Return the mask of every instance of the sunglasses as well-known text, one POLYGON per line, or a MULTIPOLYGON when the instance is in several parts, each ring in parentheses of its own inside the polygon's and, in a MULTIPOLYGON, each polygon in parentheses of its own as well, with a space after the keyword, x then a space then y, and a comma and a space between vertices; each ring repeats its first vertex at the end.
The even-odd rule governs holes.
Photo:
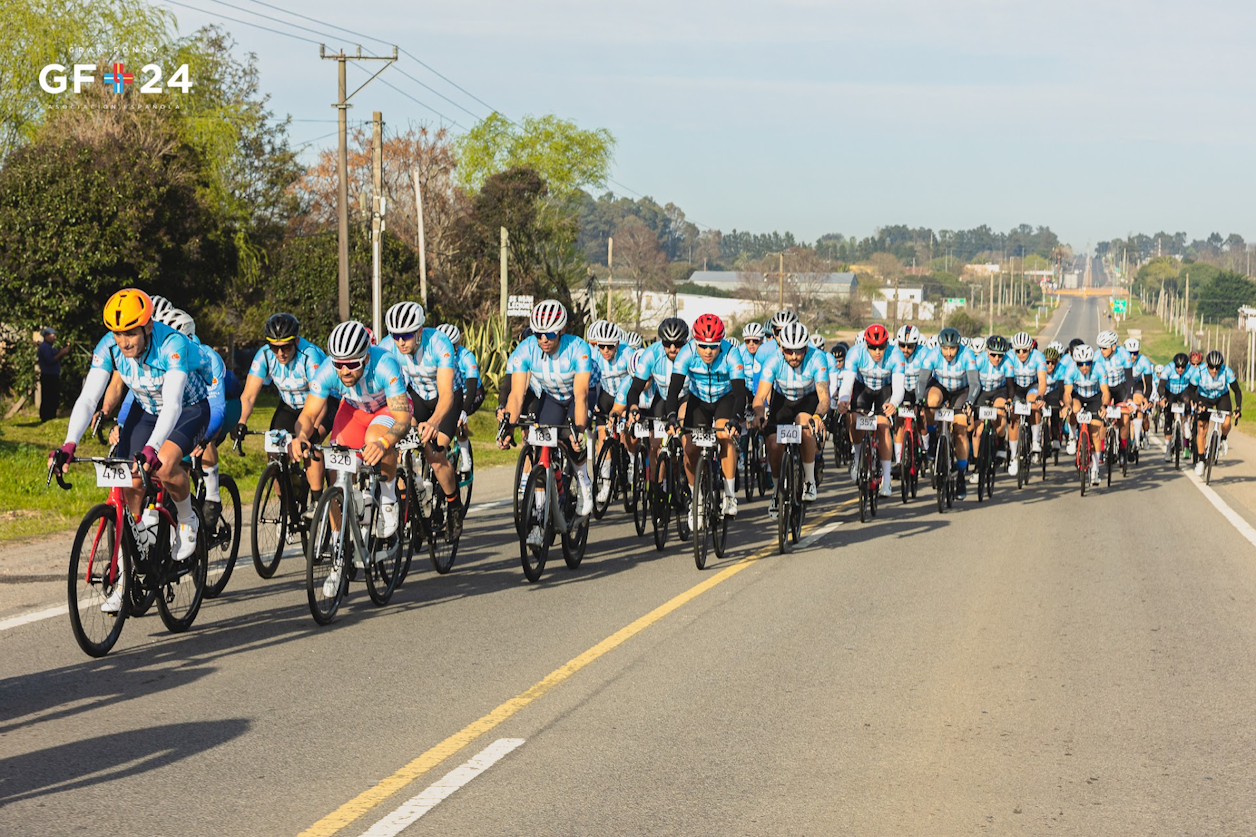
POLYGON ((669 348, 680 348, 685 345, 685 341, 671 341, 665 340, 661 342, 663 343, 664 347, 669 348))
POLYGON ((279 342, 267 341, 272 351, 280 351, 290 349, 295 349, 296 347, 295 343, 290 340, 279 342))
POLYGON ((333 365, 337 370, 350 371, 354 371, 360 369, 364 363, 364 359, 350 359, 348 360, 333 360, 333 365))
POLYGON ((721 344, 717 342, 716 343, 698 342, 697 341, 696 345, 698 349, 709 350, 715 350, 720 348, 721 344))
POLYGON ((748 345, 751 344, 759 345, 762 341, 761 338, 745 338, 744 343, 748 345))
POLYGON ((999 353, 989 353, 991 360, 996 362, 1002 360, 1005 354, 999 353))
POLYGON ((1027 349, 1019 349, 1015 350, 1017 354, 1027 354, 1031 352, 1031 349, 1025 348, 1027 349))
POLYGON ((394 333, 393 336, 395 340, 401 340, 408 341, 414 339, 416 336, 417 332, 408 332, 406 333, 394 333))
POLYGON ((1077 362, 1077 367, 1088 367, 1093 366, 1093 361, 1088 361, 1084 362, 1077 362))
POLYGON ((608 350, 613 351, 618 349, 619 344, 598 344, 598 348, 601 350, 606 351, 608 350))
POLYGON ((539 332, 535 335, 538 339, 543 338, 547 340, 552 341, 558 338, 560 333, 558 332, 539 332))

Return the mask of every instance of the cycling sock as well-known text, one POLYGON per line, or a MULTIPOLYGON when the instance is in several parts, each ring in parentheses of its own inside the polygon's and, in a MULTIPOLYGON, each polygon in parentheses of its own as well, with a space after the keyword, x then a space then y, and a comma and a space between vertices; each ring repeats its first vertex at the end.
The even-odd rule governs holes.
POLYGON ((903 443, 899 442, 894 442, 894 457, 896 461, 901 461, 902 457, 902 453, 903 443))
POLYGON ((882 479, 883 483, 887 483, 891 480, 892 460, 886 459, 881 460, 882 472, 882 479))
POLYGON ((927 451, 930 447, 930 432, 926 431, 927 432, 922 433, 922 443, 927 451))
POLYGON ((968 464, 968 459, 960 459, 956 463, 958 472, 962 477, 966 472, 968 464))
POLYGON ((206 500, 216 502, 221 502, 220 489, 220 482, 218 464, 204 469, 204 483, 206 495, 206 500))
POLYGON ((1010 457, 1014 460, 1017 455, 1019 444, 1019 440, 1010 440, 1009 444, 1010 446, 1010 457))
POLYGON ((803 463, 804 478, 804 482, 815 485, 815 465, 814 461, 809 463, 803 463))
POLYGON ((735 482, 733 478, 725 477, 724 480, 725 494, 731 496, 735 496, 735 482))
POLYGON ((446 505, 452 508, 456 508, 461 506, 461 501, 459 496, 456 492, 453 496, 446 496, 446 505))
POLYGON ((611 460, 609 456, 601 463, 600 474, 603 479, 609 479, 611 472, 611 460))
POLYGON ((854 444, 852 448, 853 453, 853 457, 857 462, 860 457, 863 449, 864 442, 859 442, 861 443, 854 444))
POLYGON ((318 490, 311 489, 310 494, 311 503, 309 504, 312 506, 316 504, 321 498, 323 494, 323 489, 316 489, 318 490))
POLYGON ((1039 444, 1041 443, 1042 433, 1042 424, 1031 426, 1032 439, 1034 443, 1039 444))
POLYGON ((177 518, 179 523, 190 524, 194 518, 190 494, 181 501, 174 501, 177 513, 177 518))
POLYGON ((395 483, 391 481, 385 480, 380 482, 380 500, 382 504, 396 504, 396 498, 395 483))

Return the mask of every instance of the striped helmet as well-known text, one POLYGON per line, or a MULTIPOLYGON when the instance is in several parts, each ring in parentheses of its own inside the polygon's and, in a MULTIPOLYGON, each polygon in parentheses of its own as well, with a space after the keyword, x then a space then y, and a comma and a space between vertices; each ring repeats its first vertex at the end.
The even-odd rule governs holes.
POLYGON ((560 301, 552 299, 546 299, 534 306, 530 318, 530 328, 534 334, 555 333, 562 332, 567 324, 567 311, 560 301))
POLYGON ((445 335, 454 346, 459 346, 461 339, 461 332, 456 326, 450 323, 444 323, 437 327, 437 331, 445 335))
POLYGON ((366 356, 369 352, 371 344, 371 334, 365 325, 357 321, 346 321, 336 326, 329 336, 327 346, 328 354, 333 360, 361 358, 366 356))
POLYGON ((385 318, 385 325, 390 334, 407 334, 417 332, 424 326, 425 316, 423 309, 418 303, 406 301, 395 304, 388 309, 385 318))

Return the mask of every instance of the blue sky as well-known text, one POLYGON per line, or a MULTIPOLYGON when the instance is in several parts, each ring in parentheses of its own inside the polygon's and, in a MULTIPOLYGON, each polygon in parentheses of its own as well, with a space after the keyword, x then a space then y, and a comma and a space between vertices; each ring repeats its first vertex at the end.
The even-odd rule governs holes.
MULTIPOLYGON (((270 4, 396 43, 507 116, 554 113, 588 127, 607 127, 618 141, 612 178, 636 192, 679 205, 695 223, 720 229, 789 230, 808 241, 828 231, 863 237, 880 225, 899 223, 943 229, 1045 223, 1078 249, 1118 234, 1185 230, 1192 239, 1216 231, 1256 238, 1251 208, 1256 191, 1253 38, 1256 4, 1232 2, 942 0, 880 0, 856 3, 683 0, 620 3, 508 0, 434 4, 267 0, 270 4)), ((185 0, 198 10, 166 3, 186 33, 209 21, 226 25, 242 49, 255 52, 274 108, 299 120, 291 131, 298 144, 334 131, 335 62, 319 60, 317 46, 216 17, 221 14, 351 49, 358 39, 250 0, 185 0), (241 12, 246 8, 325 33, 326 38, 241 12)), ((382 77, 443 114, 447 121, 377 81, 357 96, 351 118, 367 120, 376 108, 395 129, 413 123, 472 125, 475 117, 390 69, 382 77)), ((489 110, 407 58, 397 66, 481 117, 489 110)), ((335 145, 326 136, 311 147, 335 145)))

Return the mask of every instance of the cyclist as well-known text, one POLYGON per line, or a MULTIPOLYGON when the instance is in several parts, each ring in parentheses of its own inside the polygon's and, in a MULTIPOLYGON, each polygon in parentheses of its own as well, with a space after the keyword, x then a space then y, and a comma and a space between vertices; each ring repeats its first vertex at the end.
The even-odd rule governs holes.
POLYGON ((798 315, 787 309, 783 309, 773 314, 769 321, 770 335, 760 349, 757 358, 760 363, 761 368, 772 362, 773 357, 779 350, 776 339, 782 328, 790 323, 798 321, 798 315))
MULTIPOLYGON (((1063 395, 1064 391, 1064 384, 1068 373, 1061 361, 1060 344, 1052 342, 1043 353, 1044 357, 1044 366, 1046 373, 1046 388, 1045 393, 1042 397, 1043 403, 1054 410, 1058 427, 1066 412, 1063 395)), ((1052 437, 1051 442, 1053 452, 1059 448, 1059 441, 1052 437)))
MULTIPOLYGON (((665 412, 669 423, 678 422, 680 396, 687 390, 689 395, 683 426, 686 430, 698 427, 712 427, 716 432, 724 482, 722 514, 735 518, 738 510, 735 485, 737 447, 734 442, 737 426, 734 420, 744 413, 746 398, 745 375, 740 353, 726 340, 724 322, 716 315, 708 313, 700 316, 694 322, 691 343, 683 349, 675 360, 667 393, 665 412)), ((687 480, 692 490, 699 451, 686 434, 685 447, 685 467, 687 480)), ((692 504, 689 525, 694 525, 692 504)))
POLYGON ((1233 414, 1226 416, 1221 431, 1221 442, 1219 456, 1224 456, 1228 449, 1227 437, 1233 421, 1241 416, 1242 392, 1235 373, 1224 361, 1224 357, 1220 351, 1212 350, 1206 355, 1202 371, 1196 374, 1195 384, 1197 397, 1195 418, 1196 428, 1196 450, 1201 455, 1195 469, 1197 475, 1203 475, 1206 434, 1210 410, 1218 410, 1233 414))
POLYGON ((1121 408, 1120 431, 1120 456, 1123 461, 1126 456, 1130 431, 1130 411, 1129 400, 1131 389, 1131 371, 1133 367, 1133 361, 1124 347, 1119 344, 1119 336, 1113 331, 1108 330, 1100 333, 1096 339, 1106 371, 1108 384, 1113 403, 1121 408))
POLYGON ((639 333, 633 332, 628 332, 625 341, 631 350, 636 351, 640 351, 643 347, 643 338, 639 333))
MULTIPOLYGON (((586 338, 595 350, 594 359, 599 367, 601 384, 597 407, 598 417, 610 417, 617 402, 629 384, 629 365, 633 352, 622 340, 624 335, 619 327, 605 320, 596 320, 586 332, 586 338)), ((603 462, 596 502, 603 503, 608 501, 612 486, 611 473, 612 459, 608 456, 603 462)), ((597 425, 597 444, 599 449, 605 443, 609 427, 604 423, 597 425)))
POLYGON ((1192 371, 1197 373, 1201 371, 1201 367, 1203 362, 1203 355, 1201 351, 1197 350, 1192 350, 1189 354, 1189 364, 1192 371))
MULTIPOLYGON (((1026 332, 1017 332, 1011 340, 1012 353, 1008 356, 1010 393, 1013 401, 1024 401, 1030 404, 1032 411, 1030 416, 1032 453, 1040 454, 1043 449, 1041 444, 1043 395, 1047 392, 1048 375, 1043 353, 1034 347, 1034 339, 1026 332)), ((1010 434, 1010 456, 1009 473, 1014 476, 1018 474, 1019 466, 1017 456, 1020 439, 1016 424, 1012 424, 1010 434)))
MULTIPOLYGON (((534 384, 539 392, 537 403, 537 422, 543 425, 562 426, 570 423, 579 435, 588 429, 592 412, 598 401, 599 391, 594 382, 595 363, 590 345, 578 336, 563 333, 569 319, 565 308, 558 300, 546 299, 534 306, 530 316, 531 337, 523 340, 507 360, 506 371, 512 379, 509 401, 503 418, 509 426, 517 422, 522 410, 525 394, 534 384)), ((585 447, 566 430, 561 430, 560 439, 576 467, 578 503, 577 514, 586 517, 592 512, 593 497, 585 447)), ((543 531, 538 523, 527 536, 528 545, 539 546, 543 544, 543 531)), ((509 448, 510 438, 502 437, 498 443, 503 450, 509 448)), ((535 502, 543 503, 545 499, 538 493, 535 502)))
POLYGON ((438 331, 446 336, 454 348, 455 361, 462 375, 464 383, 462 408, 459 417, 457 429, 457 437, 460 443, 459 472, 468 474, 472 469, 472 462, 467 424, 469 416, 474 414, 482 404, 486 393, 482 382, 478 359, 472 351, 461 343, 461 332, 454 324, 446 323, 436 327, 438 331))
POLYGON ((993 335, 984 341, 984 352, 977 356, 976 365, 981 390, 974 407, 993 406, 998 412, 994 427, 995 439, 985 440, 984 422, 977 423, 974 442, 978 457, 986 441, 993 445, 992 455, 999 457, 1004 453, 999 445, 1000 440, 1006 437, 1007 423, 1005 408, 1008 396, 1008 378, 1012 376, 1011 365, 1006 358, 1011 345, 1005 336, 993 335))
MULTIPOLYGON (((411 426, 413 413, 406 389, 406 378, 395 356, 384 348, 371 345, 371 335, 366 326, 356 321, 346 321, 336 326, 328 337, 327 356, 332 362, 323 364, 309 385, 309 392, 297 420, 288 452, 294 461, 307 459, 312 438, 318 430, 318 421, 332 396, 341 399, 328 438, 335 444, 360 450, 362 460, 369 466, 380 465, 380 513, 383 525, 381 534, 387 538, 396 532, 399 518, 396 495, 397 443, 405 437, 411 426)), ((334 590, 339 581, 339 575, 325 582, 324 589, 334 590)))
MULTIPOLYGON (((916 397, 922 368, 931 352, 922 345, 922 335, 916 326, 908 324, 900 327, 896 335, 895 360, 903 364, 905 392, 903 406, 913 406, 918 401, 916 397)), ((905 430, 905 426, 902 418, 896 418, 896 424, 894 440, 894 462, 901 462, 905 430)), ((929 444, 929 435, 927 429, 922 435, 922 440, 927 448, 929 444)))
MULTIPOLYGON (((182 458, 193 450, 209 423, 208 387, 195 370, 202 364, 198 347, 170 326, 153 320, 153 303, 145 292, 130 287, 113 294, 104 306, 103 319, 109 331, 94 348, 91 366, 71 415, 64 445, 48 457, 58 474, 73 456, 79 439, 88 427, 100 397, 110 390, 106 403, 109 412, 119 403, 123 386, 134 395, 139 409, 132 409, 121 426, 117 455, 127 459, 137 459, 140 465, 160 479, 177 513, 176 560, 185 561, 194 555, 199 525, 192 508, 188 473, 182 466, 182 458)), ((124 492, 133 517, 140 520, 142 493, 137 482, 124 492)), ((103 612, 118 612, 122 602, 121 584, 102 606, 103 612)))
MULTIPOLYGON (((658 420, 666 417, 666 401, 675 362, 688 342, 690 334, 688 324, 680 318, 673 317, 662 320, 657 329, 658 340, 638 354, 638 371, 634 374, 622 399, 615 404, 613 409, 616 414, 623 413, 631 404, 630 414, 635 422, 640 413, 638 406, 643 395, 652 386, 656 394, 648 414, 658 420)), ((661 440, 651 435, 650 462, 659 462, 658 453, 661 446, 661 440)), ((687 388, 680 394, 679 415, 683 419, 686 413, 688 393, 687 388)))
POLYGON ((743 344, 740 348, 741 358, 745 371, 748 391, 752 393, 757 392, 757 387, 762 368, 758 353, 765 339, 765 331, 762 324, 753 320, 742 328, 742 336, 743 344))
MULTIPOLYGON (((1174 355, 1171 365, 1165 366, 1160 376, 1162 384, 1160 392, 1160 403, 1165 416, 1165 451, 1164 462, 1173 461, 1171 406, 1176 403, 1185 403, 1189 406, 1195 392, 1197 373, 1189 366, 1189 356, 1182 351, 1174 355)), ((1189 419, 1184 415, 1183 420, 1185 441, 1186 445, 1193 445, 1194 440, 1190 438, 1189 419)))
MULTIPOLYGON (((771 365, 764 370, 754 400, 755 424, 764 428, 771 470, 778 480, 783 451, 776 438, 776 428, 783 424, 797 424, 802 427, 803 503, 816 500, 815 459, 822 438, 821 427, 830 406, 829 374, 824 361, 824 350, 809 343, 808 329, 800 321, 783 326, 777 338, 781 350, 771 365)), ((775 520, 780 516, 775 493, 769 504, 769 517, 775 520)))
POLYGON ((968 414, 981 389, 973 354, 961 344, 962 337, 957 329, 947 326, 937 336, 939 349, 923 359, 917 390, 917 400, 926 404, 925 425, 932 434, 936 429, 933 420, 933 411, 941 406, 957 411, 952 424, 952 441, 954 446, 958 476, 956 497, 963 500, 966 495, 966 474, 969 458, 968 414))
MULTIPOLYGON (((247 424, 263 386, 274 383, 280 397, 269 426, 269 430, 282 430, 295 435, 297 420, 310 393, 310 384, 327 358, 321 348, 300 336, 300 322, 291 313, 279 312, 268 318, 264 327, 265 345, 258 349, 250 366, 241 398, 241 415, 232 435, 238 440, 243 439, 247 431, 247 424)), ((321 458, 309 463, 306 469, 311 501, 305 513, 312 516, 314 506, 322 496, 324 481, 324 466, 321 458)), ((310 437, 312 444, 320 444, 339 407, 339 399, 334 396, 328 399, 325 411, 315 418, 310 437)))
MULTIPOLYGON (((1093 347, 1083 343, 1073 350, 1074 365, 1069 371, 1065 383, 1064 401, 1071 406, 1070 422, 1076 429, 1078 413, 1084 410, 1090 413, 1091 440, 1093 453, 1090 478, 1093 485, 1099 485, 1099 462, 1103 435, 1100 408, 1111 404, 1112 396, 1108 382, 1109 376, 1102 358, 1096 358, 1093 347)), ((1076 454, 1077 440, 1075 435, 1068 444, 1068 455, 1076 454)))
MULTIPOLYGON (((844 369, 838 403, 838 411, 846 415, 852 408, 852 398, 855 411, 864 413, 871 411, 876 414, 878 424, 876 440, 882 472, 879 494, 883 497, 892 496, 891 477, 891 425, 894 415, 904 396, 905 375, 902 363, 895 360, 893 352, 888 351, 890 336, 885 326, 878 323, 868 327, 862 332, 863 340, 848 356, 844 369)), ((864 433, 854 428, 853 415, 849 423, 854 457, 850 471, 852 482, 857 481, 860 455, 864 441, 864 433)))
POLYGON ((1141 343, 1138 338, 1130 337, 1123 344, 1132 361, 1130 384, 1130 396, 1134 404, 1133 410, 1136 415, 1131 421, 1131 428, 1133 433, 1136 451, 1142 448, 1149 434, 1149 414, 1148 405, 1153 394, 1155 377, 1155 366, 1149 358, 1141 353, 1141 343))

